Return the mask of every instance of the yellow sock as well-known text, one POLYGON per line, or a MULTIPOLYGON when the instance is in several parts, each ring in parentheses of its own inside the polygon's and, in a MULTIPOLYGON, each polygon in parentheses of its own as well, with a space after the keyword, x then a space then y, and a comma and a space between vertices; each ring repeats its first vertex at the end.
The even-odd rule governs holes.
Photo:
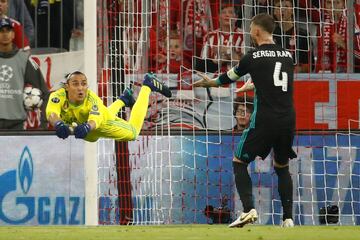
POLYGON ((136 130, 137 136, 138 136, 140 132, 144 122, 144 119, 148 110, 149 98, 151 92, 150 88, 146 86, 142 86, 137 99, 135 103, 131 112, 129 122, 136 130))
POLYGON ((111 104, 111 105, 107 107, 110 113, 113 115, 117 116, 119 111, 120 111, 121 108, 125 106, 125 104, 122 100, 118 99, 116 101, 111 104))

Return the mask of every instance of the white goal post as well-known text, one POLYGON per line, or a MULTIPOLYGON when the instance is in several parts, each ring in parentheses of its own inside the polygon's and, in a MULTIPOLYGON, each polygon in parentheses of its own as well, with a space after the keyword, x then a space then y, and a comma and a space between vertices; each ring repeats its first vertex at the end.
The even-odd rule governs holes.
MULTIPOLYGON (((97 93, 97 21, 97 1, 84 1, 84 65, 85 73, 88 79, 89 88, 97 93)), ((89 226, 98 225, 98 177, 97 150, 98 144, 94 143, 86 142, 84 146, 84 155, 85 177, 85 224, 89 226)))

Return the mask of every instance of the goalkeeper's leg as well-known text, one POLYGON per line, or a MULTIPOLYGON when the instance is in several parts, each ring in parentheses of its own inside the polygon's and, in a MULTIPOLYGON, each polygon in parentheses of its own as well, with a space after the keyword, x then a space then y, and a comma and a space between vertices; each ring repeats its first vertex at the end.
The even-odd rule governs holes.
POLYGON ((150 88, 146 86, 142 86, 137 99, 132 109, 129 120, 130 125, 131 125, 135 128, 136 132, 136 138, 139 134, 142 128, 144 121, 145 117, 147 113, 149 101, 149 97, 151 92, 150 88))
POLYGON ((149 100, 149 96, 152 91, 157 92, 169 98, 172 95, 170 89, 163 83, 159 82, 159 80, 152 74, 146 74, 143 81, 143 85, 141 88, 140 92, 131 112, 129 122, 136 130, 136 137, 138 136, 140 132, 143 125, 144 119, 146 115, 148 108, 149 100))
MULTIPOLYGON (((99 137, 109 138, 113 139, 117 141, 130 141, 135 140, 138 136, 144 123, 144 119, 148 110, 149 98, 151 92, 150 88, 146 86, 142 86, 139 93, 137 100, 133 106, 130 116, 129 122, 123 119, 115 116, 115 119, 108 120, 102 123, 100 127, 90 132, 92 136, 88 136, 85 140, 90 141, 96 141, 99 137)), ((112 105, 107 108, 111 114, 117 115, 117 113, 121 107, 125 106, 124 102, 120 100, 116 100, 112 105)))
POLYGON ((129 88, 125 88, 125 89, 122 95, 118 97, 118 99, 109 106, 108 107, 109 112, 113 114, 115 116, 117 116, 121 108, 125 107, 124 106, 128 107, 132 107, 134 105, 135 101, 133 97, 133 91, 129 88))
MULTIPOLYGON (((160 83, 154 76, 150 74, 146 74, 141 88, 136 101, 133 106, 128 123, 125 120, 118 118, 115 120, 110 120, 106 122, 102 128, 98 130, 102 137, 110 138, 114 139, 118 141, 130 141, 136 139, 140 133, 144 122, 145 117, 147 113, 149 102, 149 97, 152 91, 160 93, 167 97, 171 97, 171 92, 167 86, 163 83, 160 83)), ((122 107, 125 106, 132 106, 126 103, 132 101, 126 101, 129 99, 120 98, 120 100, 115 101, 109 108, 108 106, 109 111, 114 114, 122 107)))
POLYGON ((112 115, 117 116, 121 108, 122 109, 125 105, 126 104, 122 101, 118 99, 117 100, 113 102, 110 106, 107 107, 109 111, 112 115))

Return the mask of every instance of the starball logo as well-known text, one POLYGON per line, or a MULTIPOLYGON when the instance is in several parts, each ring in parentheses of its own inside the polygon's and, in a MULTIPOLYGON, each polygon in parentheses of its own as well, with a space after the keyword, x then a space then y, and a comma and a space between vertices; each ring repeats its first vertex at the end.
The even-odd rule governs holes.
MULTIPOLYGON (((26 145, 21 153, 17 171, 15 168, 0 175, 0 224, 38 224, 43 225, 50 224, 54 225, 59 224, 84 224, 84 198, 77 196, 60 196, 52 197, 51 189, 49 189, 48 196, 30 196, 29 192, 32 186, 35 172, 33 158, 30 149, 26 145)), ((47 171, 47 169, 39 167, 41 168, 36 171, 47 171)), ((42 179, 43 184, 47 179, 42 179)))

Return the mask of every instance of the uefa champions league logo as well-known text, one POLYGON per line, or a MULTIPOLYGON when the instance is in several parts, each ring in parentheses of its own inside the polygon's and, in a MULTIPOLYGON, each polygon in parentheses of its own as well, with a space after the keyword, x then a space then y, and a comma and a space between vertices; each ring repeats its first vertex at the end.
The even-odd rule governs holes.
POLYGON ((0 82, 7 82, 12 78, 14 74, 13 75, 13 70, 10 66, 6 65, 2 65, 1 67, 0 65, 0 82))

